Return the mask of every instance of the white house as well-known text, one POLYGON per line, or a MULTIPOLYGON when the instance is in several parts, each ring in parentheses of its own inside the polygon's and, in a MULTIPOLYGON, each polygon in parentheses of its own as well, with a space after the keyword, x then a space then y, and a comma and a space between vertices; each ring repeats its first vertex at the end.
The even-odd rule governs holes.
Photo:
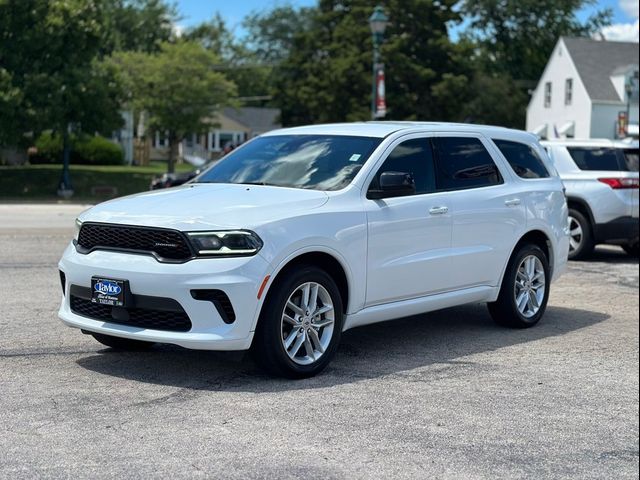
POLYGON ((555 47, 528 105, 527 112, 526 129, 545 138, 607 138, 612 139, 630 136, 638 138, 638 65, 639 43, 600 41, 588 38, 561 37, 555 47), (628 126, 625 130, 624 120, 619 126, 618 121, 628 115, 628 126))

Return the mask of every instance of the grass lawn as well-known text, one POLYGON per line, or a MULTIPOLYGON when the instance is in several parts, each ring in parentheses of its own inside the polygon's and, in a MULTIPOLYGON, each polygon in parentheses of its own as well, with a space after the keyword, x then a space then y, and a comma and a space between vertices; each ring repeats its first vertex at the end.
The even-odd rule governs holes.
MULTIPOLYGON (((71 180, 74 190, 72 201, 87 201, 91 202, 104 200, 116 196, 121 196, 148 190, 152 178, 166 172, 166 163, 160 162, 152 162, 149 166, 140 167, 136 166, 105 166, 71 165, 70 170, 71 180), (97 195, 92 193, 93 187, 113 187, 117 188, 117 194, 113 195, 103 191, 97 195)), ((62 166, 58 165, 37 165, 13 167, 5 166, 0 166, 0 201, 50 201, 59 200, 56 191, 61 176, 62 166)), ((176 165, 176 171, 190 171, 193 167, 187 164, 176 165)))

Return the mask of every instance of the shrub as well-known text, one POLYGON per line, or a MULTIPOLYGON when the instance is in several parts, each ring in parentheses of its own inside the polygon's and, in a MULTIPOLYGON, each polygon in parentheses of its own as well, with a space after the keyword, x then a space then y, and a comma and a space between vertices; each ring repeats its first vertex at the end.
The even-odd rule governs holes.
POLYGON ((97 136, 85 137, 81 141, 75 142, 75 155, 72 157, 73 163, 99 165, 115 165, 122 164, 124 159, 122 148, 118 145, 103 137, 97 136))
MULTIPOLYGON (((71 164, 78 164, 103 165, 115 165, 122 164, 124 159, 123 152, 120 146, 101 136, 92 136, 84 135, 80 137, 72 136, 71 141, 71 164)), ((35 144, 38 153, 30 155, 30 163, 34 164, 55 163, 62 163, 62 154, 63 148, 61 135, 53 135, 50 131, 40 135, 35 144)))
POLYGON ((62 138, 58 135, 54 135, 50 132, 45 132, 39 136, 35 143, 35 145, 37 152, 29 156, 30 163, 34 164, 57 163, 61 163, 62 155, 62 138))

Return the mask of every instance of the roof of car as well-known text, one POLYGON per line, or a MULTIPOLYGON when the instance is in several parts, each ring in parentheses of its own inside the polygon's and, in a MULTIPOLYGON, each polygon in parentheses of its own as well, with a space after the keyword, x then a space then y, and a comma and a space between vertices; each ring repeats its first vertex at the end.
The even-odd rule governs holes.
POLYGON ((446 132, 452 132, 485 133, 490 135, 503 134, 513 135, 530 138, 538 138, 533 135, 524 131, 507 129, 503 127, 489 126, 484 125, 440 122, 387 121, 372 121, 368 122, 339 123, 314 125, 286 128, 268 132, 264 135, 339 135, 373 137, 383 138, 393 133, 402 131, 411 132, 435 132, 439 131, 446 132))
POLYGON ((581 147, 607 147, 630 148, 638 148, 638 142, 636 141, 613 140, 607 139, 556 139, 541 141, 542 146, 558 146, 581 147))

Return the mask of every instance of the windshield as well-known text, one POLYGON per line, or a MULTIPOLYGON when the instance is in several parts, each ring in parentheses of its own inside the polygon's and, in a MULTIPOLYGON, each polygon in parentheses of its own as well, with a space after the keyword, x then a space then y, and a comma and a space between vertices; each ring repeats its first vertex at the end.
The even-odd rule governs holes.
POLYGON ((583 170, 606 171, 638 171, 637 154, 638 150, 635 150, 635 162, 633 154, 634 150, 630 150, 624 151, 619 148, 605 147, 569 147, 568 150, 579 169, 583 170))
POLYGON ((338 190, 348 185, 362 167, 372 152, 381 142, 382 138, 328 135, 276 135, 256 138, 241 148, 232 152, 223 159, 194 179, 195 183, 222 183, 253 184, 321 190, 338 190))

